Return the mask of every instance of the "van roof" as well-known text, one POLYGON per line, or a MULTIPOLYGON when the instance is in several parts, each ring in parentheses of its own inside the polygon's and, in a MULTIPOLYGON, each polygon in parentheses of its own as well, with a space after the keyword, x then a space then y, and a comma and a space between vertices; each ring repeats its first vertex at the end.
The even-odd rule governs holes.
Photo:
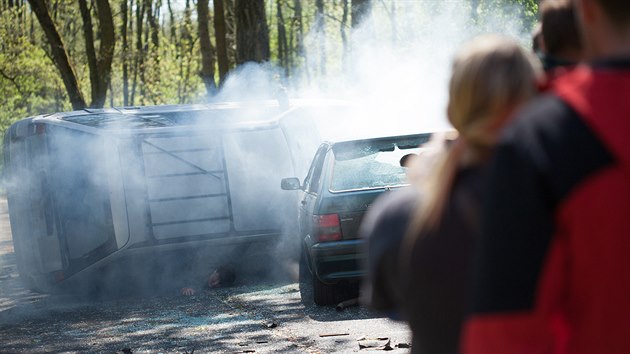
POLYGON ((297 107, 319 106, 326 105, 340 106, 349 105, 348 102, 333 100, 292 100, 288 103, 275 100, 266 100, 264 101, 227 102, 190 105, 171 105, 120 107, 101 109, 86 109, 77 111, 57 113, 41 117, 45 120, 59 120, 79 124, 90 127, 109 130, 137 129, 196 125, 202 127, 207 126, 214 129, 248 127, 252 128, 268 126, 277 123, 283 113, 297 107))

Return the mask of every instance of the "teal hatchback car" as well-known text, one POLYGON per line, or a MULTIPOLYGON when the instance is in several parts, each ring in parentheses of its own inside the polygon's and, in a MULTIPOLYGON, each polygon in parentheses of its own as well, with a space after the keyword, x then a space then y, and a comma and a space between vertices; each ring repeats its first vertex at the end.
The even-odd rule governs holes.
MULTIPOLYGON (((365 272, 361 268, 363 253, 363 243, 358 234, 360 224, 365 213, 374 200, 383 192, 408 185, 406 169, 403 165, 406 158, 421 153, 423 145, 429 141, 431 134, 416 134, 337 142, 322 143, 316 153, 307 175, 302 184, 296 177, 282 179, 281 186, 283 190, 300 190, 302 194, 299 204, 299 229, 298 233, 301 243, 300 271, 301 285, 311 285, 313 300, 318 305, 328 305, 343 300, 343 290, 345 284, 358 282, 365 272)), ((301 286, 302 299, 306 300, 310 295, 310 286, 306 289, 301 286)))

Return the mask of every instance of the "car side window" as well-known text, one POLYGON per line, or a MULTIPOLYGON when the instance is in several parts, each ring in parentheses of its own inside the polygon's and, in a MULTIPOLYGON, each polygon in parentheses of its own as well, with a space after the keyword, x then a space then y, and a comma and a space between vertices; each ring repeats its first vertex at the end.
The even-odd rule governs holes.
POLYGON ((317 152, 315 156, 312 164, 310 168, 307 176, 304 182, 305 187, 305 191, 309 193, 317 193, 321 176, 323 165, 325 158, 327 150, 328 151, 327 147, 321 147, 317 152))

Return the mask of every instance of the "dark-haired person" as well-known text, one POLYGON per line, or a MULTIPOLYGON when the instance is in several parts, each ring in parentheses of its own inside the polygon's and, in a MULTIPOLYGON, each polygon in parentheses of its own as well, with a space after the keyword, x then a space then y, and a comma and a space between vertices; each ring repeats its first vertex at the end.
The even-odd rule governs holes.
POLYGON ((464 331, 463 352, 468 354, 521 353, 599 353, 614 354, 630 352, 630 198, 630 0, 575 0, 575 4, 582 33, 587 63, 554 81, 551 91, 535 100, 519 114, 505 132, 493 159, 484 219, 477 257, 471 316, 464 331))
MULTIPOLYGON (((214 288, 223 287, 227 287, 233 285, 235 280, 235 274, 233 270, 229 267, 225 266, 221 266, 216 269, 209 275, 205 281, 205 285, 201 288, 211 289, 214 288)), ((189 296, 194 295, 198 291, 192 286, 188 286, 181 288, 180 292, 182 295, 189 296)))
POLYGON ((540 38, 541 44, 540 56, 545 70, 555 76, 554 70, 575 66, 583 57, 583 48, 575 14, 574 8, 570 0, 544 0, 540 6, 540 11, 541 21, 540 28, 541 34, 540 38))
MULTIPOLYGON (((478 231, 478 206, 483 190, 487 158, 495 143, 499 128, 507 122, 513 112, 536 94, 536 82, 540 74, 535 57, 513 40, 496 36, 481 36, 468 43, 456 54, 449 86, 448 119, 459 133, 458 139, 440 155, 441 159, 432 166, 421 163, 413 163, 409 170, 423 168, 422 181, 412 177, 414 187, 385 194, 372 205, 361 226, 360 233, 367 241, 367 278, 363 283, 362 299, 372 308, 408 322, 413 334, 412 353, 453 354, 458 352, 460 328, 465 314, 470 282, 470 261, 478 231)), ((444 140, 434 142, 445 147, 444 140)))

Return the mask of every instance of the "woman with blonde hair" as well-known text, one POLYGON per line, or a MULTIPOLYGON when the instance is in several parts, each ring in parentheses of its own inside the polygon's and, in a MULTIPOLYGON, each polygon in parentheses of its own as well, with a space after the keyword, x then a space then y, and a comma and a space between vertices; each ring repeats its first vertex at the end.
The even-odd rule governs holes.
MULTIPOLYGON (((541 71, 532 55, 513 40, 493 35, 485 35, 472 40, 459 51, 454 60, 449 88, 448 119, 460 135, 434 166, 431 174, 415 173, 423 179, 411 181, 413 186, 384 196, 375 203, 362 224, 361 233, 367 240, 367 277, 364 282, 362 297, 369 306, 407 321, 413 333, 412 353, 454 353, 458 352, 460 329, 465 313, 471 273, 470 266, 476 235, 479 231, 480 209, 485 180, 485 167, 500 130, 518 108, 535 95, 541 71)), ((419 160, 412 168, 427 168, 419 160)))

